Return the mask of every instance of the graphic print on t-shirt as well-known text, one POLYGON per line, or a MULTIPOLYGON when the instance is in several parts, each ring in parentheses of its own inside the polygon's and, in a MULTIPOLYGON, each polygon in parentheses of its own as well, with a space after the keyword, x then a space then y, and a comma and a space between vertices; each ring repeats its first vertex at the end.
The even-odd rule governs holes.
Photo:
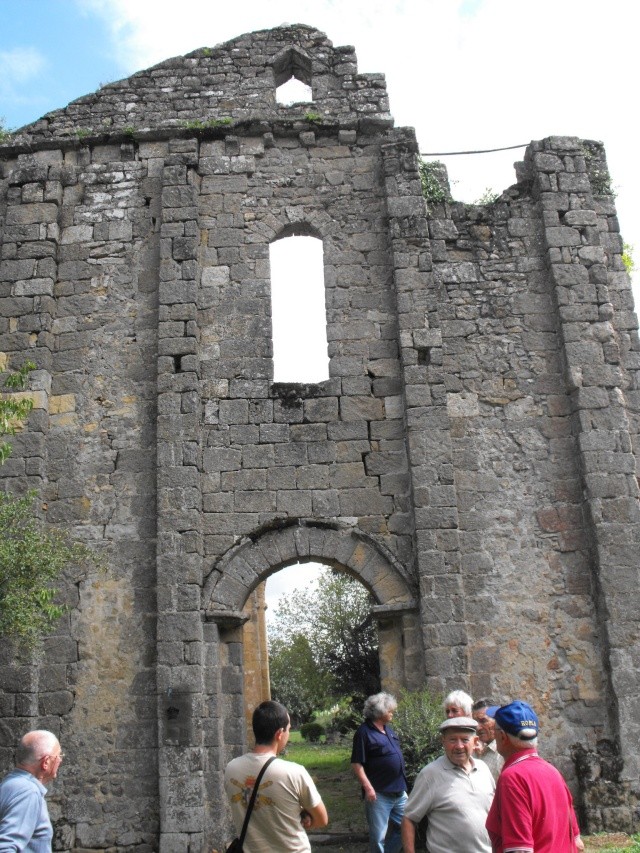
MULTIPOLYGON (((244 783, 232 778, 229 780, 231 784, 239 789, 237 793, 233 794, 231 798, 231 802, 242 802, 247 809, 256 780, 256 776, 246 776, 244 783)), ((258 811, 261 806, 273 805, 273 799, 260 793, 264 789, 269 787, 274 783, 268 780, 260 784, 254 805, 254 810, 258 811)))

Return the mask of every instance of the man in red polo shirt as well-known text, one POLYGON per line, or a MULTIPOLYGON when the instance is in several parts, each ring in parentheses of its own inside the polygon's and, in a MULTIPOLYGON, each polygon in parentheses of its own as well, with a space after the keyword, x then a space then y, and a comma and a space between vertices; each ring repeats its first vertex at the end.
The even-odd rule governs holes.
POLYGON ((538 718, 532 708, 524 702, 516 701, 504 706, 486 708, 487 715, 495 719, 496 750, 506 759, 497 783, 494 799, 486 821, 486 827, 491 840, 494 853, 574 853, 585 850, 573 807, 571 794, 563 778, 556 768, 537 755, 538 718))

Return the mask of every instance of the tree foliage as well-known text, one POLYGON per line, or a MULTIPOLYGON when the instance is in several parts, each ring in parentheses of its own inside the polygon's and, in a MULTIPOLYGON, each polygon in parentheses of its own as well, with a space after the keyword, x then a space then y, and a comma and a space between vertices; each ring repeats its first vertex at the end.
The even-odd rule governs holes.
POLYGON ((308 721, 316 709, 322 706, 333 687, 330 676, 316 667, 312 651, 307 637, 302 634, 297 634, 287 641, 277 638, 270 640, 270 676, 272 697, 286 706, 295 725, 308 721))
POLYGON ((479 205, 490 205, 496 202, 500 196, 500 193, 495 191, 491 187, 486 187, 484 191, 479 198, 475 200, 474 204, 479 205))
POLYGON ((0 492, 0 636, 11 637, 20 641, 23 646, 33 647, 41 636, 47 632, 64 611, 63 607, 54 603, 56 591, 54 584, 68 565, 80 563, 93 558, 92 552, 80 543, 69 543, 61 532, 54 530, 44 530, 34 511, 35 491, 19 499, 0 492))
POLYGON ((322 571, 316 586, 309 589, 297 589, 280 599, 270 630, 270 665, 273 696, 286 705, 288 697, 304 697, 313 709, 325 708, 330 701, 343 696, 364 697, 380 690, 377 632, 370 613, 372 597, 360 583, 347 575, 327 568, 322 571))
MULTIPOLYGON (((36 492, 17 498, 0 491, 0 636, 14 639, 27 648, 35 646, 38 640, 64 612, 64 608, 53 601, 57 591, 54 584, 68 565, 86 561, 97 562, 94 553, 81 543, 69 543, 63 533, 53 529, 45 529, 34 509, 36 492)), ((31 398, 13 395, 0 395, 0 437, 13 434, 27 417, 32 407, 31 398)), ((30 371, 36 366, 28 361, 16 372, 9 375, 2 384, 11 391, 25 389, 30 371)), ((11 445, 7 442, 0 442, 0 466, 11 453, 11 445)))

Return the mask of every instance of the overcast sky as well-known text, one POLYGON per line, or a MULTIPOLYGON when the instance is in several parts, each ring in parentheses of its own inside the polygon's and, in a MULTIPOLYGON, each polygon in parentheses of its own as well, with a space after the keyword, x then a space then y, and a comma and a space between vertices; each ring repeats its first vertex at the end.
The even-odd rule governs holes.
MULTIPOLYGON (((632 21, 632 4, 619 0, 384 0, 185 0, 169 4, 153 0, 0 0, 0 115, 9 127, 18 127, 99 87, 170 57, 222 42, 246 32, 289 23, 307 23, 325 32, 335 45, 355 44, 360 72, 384 72, 396 126, 415 126, 422 153, 473 150, 517 145, 550 135, 573 135, 605 142, 624 241, 633 245, 640 266, 640 169, 637 148, 638 33, 632 21)), ((448 166, 454 198, 475 201, 487 187, 500 192, 516 181, 512 163, 521 157, 523 150, 490 155, 442 158, 448 166)), ((640 305, 640 275, 636 274, 636 300, 640 305)))
MULTIPOLYGON (((222 42, 249 31, 290 23, 307 23, 325 31, 335 45, 354 44, 361 71, 385 73, 395 124, 414 126, 423 153, 472 150, 518 145, 550 135, 573 135, 605 142, 624 239, 640 253, 640 167, 636 147, 637 32, 632 23, 629 4, 621 0, 401 0, 251 0, 236 3, 217 0, 181 0, 175 3, 137 0, 0 0, 0 112, 9 127, 18 127, 99 87, 175 55, 222 42)), ((456 199, 475 201, 488 188, 500 192, 515 181, 513 162, 522 156, 522 150, 490 155, 445 158, 456 199)))

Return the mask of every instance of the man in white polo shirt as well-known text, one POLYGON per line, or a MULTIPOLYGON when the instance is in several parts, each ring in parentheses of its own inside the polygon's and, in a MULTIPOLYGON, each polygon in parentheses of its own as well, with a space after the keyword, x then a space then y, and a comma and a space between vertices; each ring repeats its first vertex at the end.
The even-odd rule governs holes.
POLYGON ((490 770, 484 762, 473 757, 477 742, 477 721, 467 717, 454 717, 443 722, 440 729, 445 754, 423 768, 418 775, 405 808, 401 831, 404 853, 415 853, 416 826, 423 817, 427 817, 427 849, 433 853, 491 853, 491 845, 485 826, 486 819, 493 798, 495 783, 490 770))

